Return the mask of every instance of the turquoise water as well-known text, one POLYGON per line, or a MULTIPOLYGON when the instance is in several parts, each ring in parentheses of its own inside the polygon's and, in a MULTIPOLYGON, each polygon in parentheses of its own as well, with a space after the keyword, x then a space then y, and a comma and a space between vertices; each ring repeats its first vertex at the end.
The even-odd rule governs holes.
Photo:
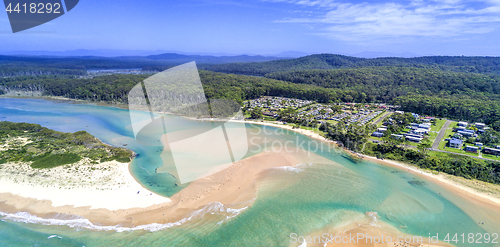
MULTIPOLYGON (((86 224, 75 224, 79 227, 44 225, 38 219, 27 216, 25 221, 39 222, 36 224, 0 220, 0 246, 286 246, 290 245, 290 232, 305 235, 348 222, 371 211, 377 212, 380 219, 407 234, 426 236, 438 234, 443 237, 447 233, 499 233, 498 216, 491 216, 494 212, 464 200, 437 185, 404 171, 368 162, 354 163, 335 152, 326 149, 313 152, 331 162, 313 162, 299 165, 292 169, 272 169, 266 178, 256 181, 261 188, 252 206, 237 212, 241 205, 227 205, 227 209, 215 203, 190 220, 180 225, 157 231, 136 230, 123 232, 90 230, 81 226, 86 224), (485 212, 480 214, 473 211, 485 212)), ((185 188, 169 173, 155 173, 157 168, 175 170, 167 155, 161 158, 162 146, 143 146, 134 141, 128 111, 119 108, 35 99, 6 99, 0 98, 0 120, 37 123, 52 129, 69 132, 85 130, 111 145, 120 146, 124 145, 140 155, 132 161, 131 171, 140 183, 159 194, 170 196, 185 188)), ((290 132, 276 134, 276 128, 252 125, 247 125, 248 131, 268 138, 276 143, 311 141, 309 137, 290 132)), ((195 128, 206 123, 175 118, 186 129, 195 128)), ((262 152, 251 147, 247 157, 262 152)), ((73 222, 84 222, 84 219, 77 219, 73 222)), ((496 246, 492 244, 482 244, 479 246, 496 246)), ((458 246, 472 246, 467 243, 458 246)))

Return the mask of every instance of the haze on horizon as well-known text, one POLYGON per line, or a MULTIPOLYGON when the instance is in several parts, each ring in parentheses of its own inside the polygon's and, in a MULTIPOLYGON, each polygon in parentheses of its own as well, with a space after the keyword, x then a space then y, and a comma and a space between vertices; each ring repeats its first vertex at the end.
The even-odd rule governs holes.
POLYGON ((500 0, 442 0, 367 1, 353 0, 286 0, 226 1, 216 0, 150 1, 145 3, 129 0, 111 0, 107 1, 82 1, 70 12, 48 23, 13 35, 5 10, 0 15, 0 54, 16 51, 61 51, 83 49, 94 50, 101 49, 131 51, 176 51, 188 53, 273 55, 286 51, 298 51, 309 54, 316 53, 333 53, 351 55, 371 51, 381 54, 492 56, 500 56, 498 41, 500 37, 500 0))

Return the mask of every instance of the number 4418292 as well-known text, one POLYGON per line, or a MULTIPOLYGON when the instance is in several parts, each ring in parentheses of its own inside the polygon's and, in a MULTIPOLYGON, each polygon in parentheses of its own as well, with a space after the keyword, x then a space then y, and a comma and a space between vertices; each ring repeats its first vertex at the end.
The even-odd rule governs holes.
POLYGON ((459 242, 464 243, 479 243, 477 244, 484 243, 498 243, 498 237, 499 237, 497 233, 490 234, 488 233, 483 233, 485 234, 479 233, 475 234, 473 233, 469 233, 467 234, 463 233, 459 235, 456 233, 452 236, 448 233, 443 240, 448 243, 452 242, 459 243, 459 242))
POLYGON ((13 12, 20 13, 32 13, 32 14, 36 13, 40 14, 49 13, 54 13, 59 14, 60 12, 61 4, 59 3, 45 3, 47 4, 41 3, 29 3, 29 6, 25 3, 21 5, 19 3, 12 8, 12 3, 9 3, 9 4, 6 9, 6 10, 9 14, 13 12))

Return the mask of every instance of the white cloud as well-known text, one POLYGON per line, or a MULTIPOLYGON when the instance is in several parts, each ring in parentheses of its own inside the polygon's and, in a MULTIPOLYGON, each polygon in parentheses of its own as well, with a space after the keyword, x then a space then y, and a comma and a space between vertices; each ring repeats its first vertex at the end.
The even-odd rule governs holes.
POLYGON ((352 41, 362 41, 368 38, 373 39, 401 37, 455 37, 474 34, 482 34, 494 31, 500 22, 500 0, 467 1, 463 0, 416 0, 410 1, 405 4, 398 2, 374 3, 365 2, 357 4, 349 3, 340 3, 334 0, 272 0, 272 1, 285 2, 318 9, 314 18, 308 17, 293 17, 276 21, 278 22, 295 23, 301 23, 315 26, 318 34, 325 35, 338 39, 352 41))

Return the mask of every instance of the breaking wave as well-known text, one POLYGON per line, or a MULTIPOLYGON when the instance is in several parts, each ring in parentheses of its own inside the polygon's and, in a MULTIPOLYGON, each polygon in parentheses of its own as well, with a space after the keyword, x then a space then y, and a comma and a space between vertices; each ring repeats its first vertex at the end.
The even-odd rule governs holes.
MULTIPOLYGON (((220 214, 226 216, 226 220, 235 217, 248 208, 248 206, 243 208, 237 209, 228 208, 219 202, 213 202, 208 204, 204 207, 191 213, 188 217, 182 219, 176 222, 163 224, 154 223, 132 227, 123 227, 118 225, 112 226, 95 225, 87 219, 83 217, 73 215, 69 218, 65 219, 52 218, 48 219, 42 218, 27 212, 19 212, 12 214, 0 212, 0 217, 4 220, 23 223, 47 225, 66 226, 71 228, 101 231, 109 231, 124 232, 141 230, 154 232, 178 226, 195 219, 199 219, 208 214, 220 214)), ((49 236, 52 238, 57 236, 49 236)))
POLYGON ((286 166, 271 168, 272 169, 282 170, 292 172, 298 173, 304 171, 304 169, 302 168, 310 166, 313 164, 300 164, 293 166, 286 166))

